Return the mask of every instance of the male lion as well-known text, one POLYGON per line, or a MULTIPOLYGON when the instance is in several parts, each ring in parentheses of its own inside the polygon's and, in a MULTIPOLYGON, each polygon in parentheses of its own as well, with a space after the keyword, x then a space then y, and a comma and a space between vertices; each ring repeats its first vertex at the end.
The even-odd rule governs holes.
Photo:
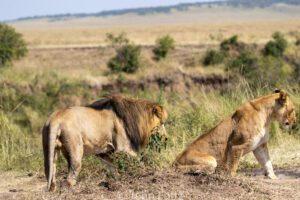
POLYGON ((55 161, 57 156, 57 152, 61 150, 68 163, 68 174, 67 181, 69 186, 76 185, 76 178, 80 171, 81 167, 81 160, 83 155, 96 154, 103 154, 115 151, 115 152, 122 151, 130 155, 135 156, 139 149, 144 147, 147 143, 153 129, 159 129, 161 136, 168 136, 163 125, 167 117, 167 112, 161 105, 147 100, 126 98, 118 95, 114 95, 95 102, 89 106, 81 107, 72 107, 57 111, 52 114, 44 126, 42 132, 45 174, 48 181, 47 189, 51 191, 56 189, 55 177, 56 169, 55 161))
POLYGON ((215 127, 199 137, 193 142, 185 148, 185 149, 176 159, 174 164, 177 169, 187 172, 200 172, 213 173, 218 165, 226 169, 232 176, 236 175, 236 172, 240 158, 244 155, 252 151, 257 159, 264 169, 265 175, 272 179, 276 179, 270 159, 267 144, 269 137, 269 129, 271 122, 275 120, 279 121, 282 126, 289 127, 296 123, 296 117, 293 104, 285 91, 276 90, 275 93, 252 100, 241 105, 233 115, 225 119, 215 127))

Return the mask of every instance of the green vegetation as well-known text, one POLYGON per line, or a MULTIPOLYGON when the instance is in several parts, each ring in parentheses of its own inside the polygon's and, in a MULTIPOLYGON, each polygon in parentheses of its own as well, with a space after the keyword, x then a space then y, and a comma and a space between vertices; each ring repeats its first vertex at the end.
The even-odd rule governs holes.
POLYGON ((252 52, 242 52, 242 53, 235 58, 236 59, 231 60, 227 66, 227 70, 229 70, 232 72, 238 73, 244 76, 248 77, 255 71, 258 66, 257 65, 258 60, 255 56, 250 53, 252 52))
POLYGON ((8 170, 13 168, 16 169, 27 169, 31 168, 35 170, 42 168, 42 158, 40 131, 43 125, 51 113, 56 109, 78 104, 79 103, 86 104, 94 98, 88 90, 88 88, 81 80, 67 80, 54 74, 41 75, 19 74, 11 69, 4 69, 1 71, 0 84, 0 144, 0 169, 8 170))
POLYGON ((222 51, 212 50, 208 50, 210 51, 207 51, 203 61, 203 64, 206 66, 210 65, 214 65, 219 64, 223 62, 225 58, 225 53, 222 51))
POLYGON ((220 44, 220 50, 210 50, 204 55, 203 62, 204 65, 213 65, 217 64, 224 65, 226 71, 235 76, 239 76, 246 79, 249 84, 254 87, 265 85, 275 87, 279 85, 294 81, 295 79, 299 80, 299 60, 296 55, 290 53, 283 56, 288 47, 288 43, 283 34, 279 32, 275 32, 272 37, 273 39, 267 43, 262 50, 258 49, 256 45, 250 45, 239 41, 237 36, 235 35, 222 41, 220 44))
POLYGON ((125 37, 127 36, 123 33, 119 34, 121 35, 115 36, 112 34, 107 34, 107 39, 116 50, 116 55, 109 60, 108 62, 108 66, 111 70, 113 72, 118 72, 133 73, 137 71, 140 66, 141 47, 133 44, 130 44, 130 41, 125 37))
POLYGON ((275 32, 272 37, 273 37, 273 41, 269 41, 265 46, 264 51, 264 55, 269 56, 279 57, 283 55, 284 51, 287 49, 288 43, 286 39, 285 39, 283 34, 279 32, 275 32))
POLYGON ((25 41, 23 39, 21 34, 16 32, 14 28, 8 25, 0 23, 0 66, 2 66, 6 65, 10 62, 15 59, 20 59, 20 58, 25 56, 27 52, 27 49, 25 41))
MULTIPOLYGON (((300 96, 299 84, 300 64, 297 54, 285 48, 290 46, 283 41, 283 35, 274 34, 272 42, 276 43, 283 52, 284 56, 264 55, 263 49, 240 42, 236 36, 225 39, 220 45, 220 50, 212 50, 208 51, 204 62, 210 65, 220 64, 230 76, 238 76, 242 78, 235 84, 233 89, 225 90, 214 90, 204 91, 191 88, 188 93, 164 92, 163 88, 159 90, 141 90, 134 93, 122 92, 129 96, 145 98, 161 102, 169 112, 169 117, 166 126, 169 136, 167 144, 156 134, 151 138, 148 146, 135 158, 122 154, 115 154, 110 157, 119 174, 137 173, 141 170, 169 168, 174 159, 183 148, 201 134, 213 127, 225 117, 233 113, 241 103, 261 95, 268 94, 276 87, 286 89, 291 95, 296 105, 296 111, 300 108, 299 100, 300 96)), ((21 72, 12 68, 2 68, 0 73, 0 170, 30 170, 43 171, 43 160, 40 130, 51 113, 55 110, 75 105, 86 105, 104 94, 102 88, 90 88, 83 80, 70 78, 66 79, 55 73, 21 72)), ((131 44, 124 33, 116 36, 108 33, 107 37, 112 47, 116 49, 116 56, 111 59, 108 65, 112 71, 133 73, 138 69, 141 50, 138 46, 131 44)), ((109 167, 105 167, 102 161, 94 156, 84 157, 82 176, 92 174, 104 174, 108 177, 115 178, 116 174, 109 167)), ((271 129, 271 145, 286 132, 275 123, 271 129)), ((58 165, 61 169, 66 167, 65 161, 60 156, 58 165)), ((126 74, 120 73, 116 79, 125 82, 126 74)), ((291 135, 299 132, 299 124, 296 130, 290 131, 291 135)), ((244 163, 245 167, 254 166, 244 163)), ((297 51, 297 47, 291 50, 297 51)))
POLYGON ((238 37, 239 36, 235 35, 231 37, 222 41, 220 44, 220 49, 223 51, 229 51, 233 49, 235 49, 239 46, 238 37))
MULTIPOLYGON (((55 74, 48 75, 38 74, 30 76, 26 75, 20 77, 17 73, 13 75, 18 78, 14 80, 9 78, 12 69, 7 69, 1 73, 0 84, 5 86, 0 88, 0 106, 1 110, 0 115, 0 170, 20 169, 27 170, 43 170, 43 160, 40 133, 41 128, 51 113, 57 109, 72 105, 84 105, 98 98, 102 93, 101 89, 92 95, 89 88, 85 84, 79 80, 67 80, 55 74)), ((169 112, 169 118, 166 124, 166 129, 168 130, 169 138, 166 144, 155 134, 147 148, 136 158, 131 158, 127 156, 117 154, 111 158, 117 167, 119 174, 128 173, 135 173, 148 168, 162 168, 169 167, 174 160, 176 156, 184 147, 188 143, 215 125, 226 116, 232 113, 238 105, 247 100, 270 92, 273 88, 257 89, 253 90, 245 84, 240 84, 235 89, 224 92, 214 90, 208 93, 204 92, 195 91, 193 96, 187 96, 197 102, 202 102, 192 106, 183 97, 170 93, 165 93, 161 91, 150 91, 138 92, 130 95, 156 100, 163 102, 169 112)), ((93 156, 85 158, 83 162, 84 166, 82 175, 90 173, 105 174, 110 178, 116 175, 102 165, 98 158, 93 156)), ((292 89, 287 88, 293 96, 300 94, 296 87, 292 89)), ((282 130, 277 130, 273 133, 271 137, 282 134, 282 130)), ((61 168, 67 167, 64 159, 60 158, 59 161, 62 162, 61 168)), ((270 56, 265 59, 275 59, 270 56)))
POLYGON ((171 50, 175 48, 175 41, 171 36, 167 35, 163 37, 157 39, 156 43, 156 47, 153 50, 153 52, 155 56, 154 58, 157 60, 159 60, 165 58, 169 52, 171 50))

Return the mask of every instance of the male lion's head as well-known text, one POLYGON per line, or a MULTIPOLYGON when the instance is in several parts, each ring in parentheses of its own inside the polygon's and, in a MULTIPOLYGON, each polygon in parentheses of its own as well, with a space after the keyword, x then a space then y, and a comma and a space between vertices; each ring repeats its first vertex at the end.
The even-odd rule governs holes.
POLYGON ((166 139, 167 139, 168 135, 166 130, 164 124, 168 116, 166 109, 161 106, 161 105, 155 104, 152 110, 153 117, 152 120, 152 130, 155 129, 154 133, 155 132, 157 132, 166 139))
POLYGON ((120 95, 111 95, 104 98, 87 106, 97 110, 106 109, 112 109, 116 114, 124 123, 124 128, 129 139, 131 143, 132 148, 136 151, 138 151, 140 147, 143 147, 147 144, 148 140, 152 133, 158 133, 162 136, 166 138, 167 137, 167 133, 165 129, 164 124, 167 118, 167 112, 163 106, 158 103, 154 102, 144 99, 138 99, 130 98, 120 95))
POLYGON ((276 114, 275 113, 275 118, 279 121, 282 127, 286 128, 290 128, 295 126, 296 122, 296 115, 293 103, 287 93, 283 90, 275 90, 275 94, 276 92, 279 96, 276 100, 278 106, 276 107, 278 108, 276 114))

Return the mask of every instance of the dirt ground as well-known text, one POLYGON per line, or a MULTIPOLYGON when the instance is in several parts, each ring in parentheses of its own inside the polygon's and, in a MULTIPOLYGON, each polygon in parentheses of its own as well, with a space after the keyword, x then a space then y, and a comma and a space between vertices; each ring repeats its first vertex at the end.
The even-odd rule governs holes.
POLYGON ((262 175, 262 171, 258 169, 256 170, 240 172, 237 177, 231 178, 217 174, 209 175, 199 174, 195 175, 185 174, 181 174, 171 171, 149 172, 135 176, 125 176, 118 180, 101 180, 94 178, 82 178, 74 188, 67 188, 63 174, 58 176, 58 188, 56 192, 46 192, 46 181, 43 175, 28 173, 21 173, 5 172, 0 175, 0 199, 101 199, 200 199, 294 199, 300 199, 300 193, 299 189, 300 181, 300 167, 298 168, 288 168, 274 170, 280 179, 274 180, 267 179, 262 175))

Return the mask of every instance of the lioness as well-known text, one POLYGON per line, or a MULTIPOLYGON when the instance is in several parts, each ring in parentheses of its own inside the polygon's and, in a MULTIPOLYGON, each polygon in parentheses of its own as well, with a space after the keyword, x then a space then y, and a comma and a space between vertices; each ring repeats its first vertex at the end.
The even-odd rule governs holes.
POLYGON ((144 147, 147 143, 153 129, 159 129, 160 135, 167 136, 164 126, 164 123, 167 117, 167 112, 161 105, 147 100, 126 98, 126 97, 115 95, 107 97, 88 106, 82 107, 71 107, 53 113, 45 124, 42 131, 42 136, 44 156, 44 164, 46 177, 48 181, 47 189, 51 191, 56 189, 55 177, 56 169, 55 161, 57 156, 57 152, 61 150, 68 163, 68 169, 69 171, 67 179, 68 185, 72 186, 76 184, 76 178, 80 171, 81 167, 81 160, 83 155, 96 154, 103 154, 115 151, 122 151, 135 156, 139 149, 144 147))
POLYGON ((294 125, 296 121, 296 117, 293 103, 292 102, 285 91, 276 90, 275 93, 252 100, 241 105, 233 115, 225 119, 215 127, 199 137, 193 142, 185 148, 185 149, 176 159, 174 164, 177 169, 187 172, 202 172, 213 173, 218 165, 228 170, 232 176, 236 175, 236 172, 240 158, 244 155, 252 151, 257 159, 264 169, 265 175, 272 179, 276 179, 270 159, 267 144, 269 137, 269 129, 271 122, 275 120, 279 121, 282 126, 287 127, 294 125))

